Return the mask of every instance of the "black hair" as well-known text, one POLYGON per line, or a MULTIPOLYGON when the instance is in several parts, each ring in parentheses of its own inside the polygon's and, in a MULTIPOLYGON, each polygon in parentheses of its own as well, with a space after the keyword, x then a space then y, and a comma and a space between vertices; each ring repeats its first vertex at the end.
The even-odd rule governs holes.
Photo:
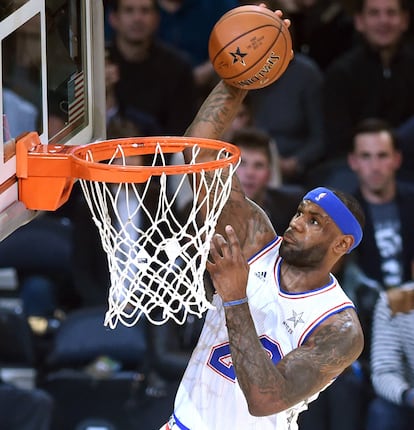
POLYGON ((232 138, 230 139, 231 143, 239 147, 242 147, 248 149, 253 149, 261 151, 265 153, 267 158, 270 164, 272 161, 272 155, 270 145, 271 138, 270 135, 261 129, 254 127, 247 127, 234 131, 232 138))
POLYGON ((353 130, 352 135, 353 142, 352 149, 353 151, 355 148, 355 139, 357 135, 367 133, 376 133, 385 132, 389 134, 391 138, 392 144, 395 150, 400 150, 400 144, 394 129, 388 122, 382 119, 378 118, 367 118, 357 123, 353 130))

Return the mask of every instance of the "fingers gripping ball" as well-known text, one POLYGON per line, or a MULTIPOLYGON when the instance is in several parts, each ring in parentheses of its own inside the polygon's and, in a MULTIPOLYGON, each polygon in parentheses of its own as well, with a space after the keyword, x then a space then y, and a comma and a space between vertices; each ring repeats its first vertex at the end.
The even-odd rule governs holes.
POLYGON ((277 80, 285 71, 293 56, 291 36, 289 30, 282 20, 272 11, 264 7, 253 5, 247 5, 235 8, 223 15, 214 27, 210 35, 209 44, 209 56, 215 70, 220 77, 230 85, 248 90, 261 88, 269 85, 277 80))

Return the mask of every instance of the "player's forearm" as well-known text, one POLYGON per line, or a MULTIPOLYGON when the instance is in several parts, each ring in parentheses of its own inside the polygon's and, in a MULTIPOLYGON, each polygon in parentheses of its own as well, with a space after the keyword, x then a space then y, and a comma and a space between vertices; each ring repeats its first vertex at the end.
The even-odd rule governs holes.
MULTIPOLYGON (((189 136, 213 139, 219 139, 225 130, 234 118, 247 92, 248 91, 235 88, 228 85, 221 81, 219 82, 200 108, 195 118, 187 130, 184 136, 189 136)), ((209 155, 208 151, 203 151, 200 155, 199 159, 209 159, 209 155)), ((186 154, 186 161, 188 161, 186 154)))
POLYGON ((226 322, 229 338, 232 361, 240 388, 241 388, 247 401, 250 413, 255 416, 264 416, 274 414, 286 409, 293 404, 291 399, 288 399, 285 380, 283 376, 278 370, 262 346, 256 332, 255 327, 249 309, 249 305, 246 303, 241 305, 226 308, 226 322))

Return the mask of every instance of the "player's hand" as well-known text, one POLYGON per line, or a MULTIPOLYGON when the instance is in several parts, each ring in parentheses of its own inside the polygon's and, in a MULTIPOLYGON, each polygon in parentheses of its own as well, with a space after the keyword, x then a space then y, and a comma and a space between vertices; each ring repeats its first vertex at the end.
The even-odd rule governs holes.
MULTIPOLYGON (((291 25, 291 20, 286 18, 284 20, 283 17, 283 11, 279 9, 278 9, 274 12, 279 18, 283 19, 283 22, 288 29, 291 25)), ((266 4, 262 3, 258 6, 265 7, 267 7, 266 4)), ((294 54, 293 49, 291 52, 291 58, 293 58, 294 54)))
MULTIPOLYGON (((274 13, 280 18, 284 20, 283 21, 285 25, 289 28, 291 24, 291 23, 290 19, 283 19, 283 13, 282 10, 278 9, 277 11, 276 9, 274 13)), ((258 6, 267 8, 266 4, 264 3, 260 3, 258 6)))
POLYGON ((207 263, 207 269, 209 272, 215 288, 217 292, 224 301, 231 301, 241 299, 246 297, 246 290, 249 271, 249 266, 242 252, 238 238, 233 228, 229 224, 226 228, 226 233, 227 239, 219 234, 215 234, 211 243, 209 260, 207 263))

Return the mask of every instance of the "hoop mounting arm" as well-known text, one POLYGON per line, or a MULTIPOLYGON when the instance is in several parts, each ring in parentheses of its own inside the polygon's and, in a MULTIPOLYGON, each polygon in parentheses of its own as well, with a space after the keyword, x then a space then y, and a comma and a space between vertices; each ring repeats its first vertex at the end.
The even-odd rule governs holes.
POLYGON ((18 180, 19 200, 24 203, 27 209, 53 211, 57 209, 65 203, 69 197, 76 179, 72 177, 72 166, 70 154, 74 147, 62 145, 42 145, 37 132, 31 132, 16 141, 16 173, 18 180))

